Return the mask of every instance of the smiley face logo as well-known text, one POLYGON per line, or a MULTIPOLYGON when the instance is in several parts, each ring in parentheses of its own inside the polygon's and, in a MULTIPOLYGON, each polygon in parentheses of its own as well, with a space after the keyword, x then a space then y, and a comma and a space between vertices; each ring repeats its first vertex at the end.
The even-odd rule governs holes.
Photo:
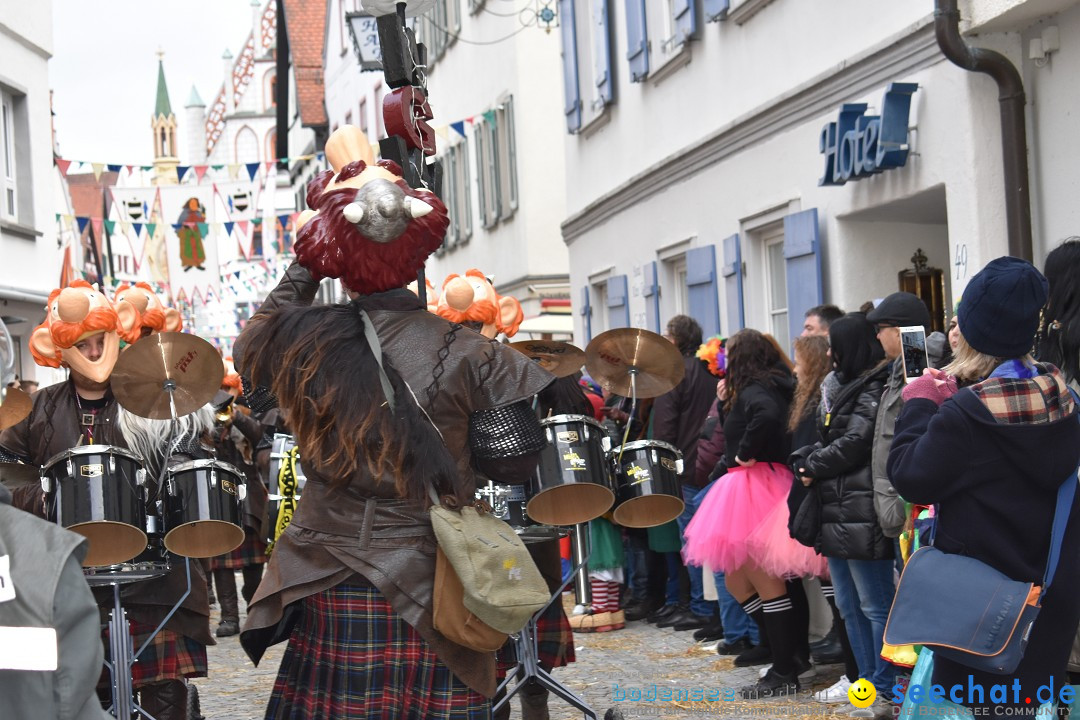
POLYGON ((857 708, 866 708, 872 705, 876 697, 876 690, 873 684, 865 679, 859 679, 848 688, 848 697, 851 704, 857 708))

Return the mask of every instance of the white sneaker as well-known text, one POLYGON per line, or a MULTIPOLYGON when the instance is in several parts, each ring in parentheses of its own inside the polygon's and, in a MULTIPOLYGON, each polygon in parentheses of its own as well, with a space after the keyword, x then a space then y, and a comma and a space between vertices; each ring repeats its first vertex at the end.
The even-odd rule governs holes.
POLYGON ((827 689, 814 693, 813 697, 816 701, 824 703, 836 703, 847 702, 848 698, 848 690, 853 683, 848 679, 846 675, 842 675, 839 680, 827 689))

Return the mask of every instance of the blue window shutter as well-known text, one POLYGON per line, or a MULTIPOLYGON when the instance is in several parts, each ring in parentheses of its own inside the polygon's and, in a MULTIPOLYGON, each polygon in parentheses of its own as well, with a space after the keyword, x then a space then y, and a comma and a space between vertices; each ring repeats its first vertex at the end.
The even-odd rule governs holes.
POLYGON ((592 0, 592 21, 595 26, 594 42, 595 46, 593 50, 594 60, 594 80, 598 90, 598 95, 602 103, 606 105, 613 102, 615 98, 615 89, 611 58, 611 31, 609 21, 609 0, 592 0))
POLYGON ((704 4, 704 11, 706 22, 712 22, 720 20, 725 20, 730 6, 730 0, 703 0, 704 4))
POLYGON ((786 268, 789 336, 792 340, 801 334, 805 311, 823 302, 821 257, 820 253, 817 208, 784 216, 784 253, 786 268))
POLYGON ((644 280, 642 293, 646 301, 646 329, 660 333, 660 309, 659 302, 660 296, 657 278, 657 261, 650 261, 643 266, 643 276, 644 280))
POLYGON ((574 134, 580 129, 582 120, 581 96, 579 82, 575 11, 575 0, 559 0, 559 16, 562 41, 562 49, 564 76, 564 111, 566 116, 568 133, 574 134))
POLYGON ((720 334, 719 304, 714 244, 701 247, 688 250, 686 254, 688 297, 690 314, 700 325, 705 337, 720 334))
POLYGON ((630 327, 630 322, 628 295, 627 275, 619 275, 608 278, 606 288, 609 324, 609 328, 630 327))
POLYGON ((723 240, 723 267, 722 272, 724 277, 727 312, 727 336, 731 335, 745 326, 745 318, 743 292, 743 278, 740 237, 737 233, 723 240))
POLYGON ((631 82, 642 82, 649 73, 649 52, 645 0, 626 0, 627 44, 627 57, 629 64, 631 82))
POLYGON ((696 36, 697 28, 697 23, 696 0, 674 0, 672 7, 677 36, 684 42, 696 36))
POLYGON ((583 318, 583 321, 586 343, 592 340, 592 329, 591 325, 592 313, 592 308, 590 300, 590 287, 587 285, 582 287, 582 294, 581 292, 582 302, 580 312, 583 318))

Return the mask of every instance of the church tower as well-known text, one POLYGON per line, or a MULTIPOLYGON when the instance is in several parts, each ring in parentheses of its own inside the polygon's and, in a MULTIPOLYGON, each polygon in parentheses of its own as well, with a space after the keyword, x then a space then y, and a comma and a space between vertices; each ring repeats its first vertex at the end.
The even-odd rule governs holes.
POLYGON ((158 50, 159 66, 155 107, 151 125, 154 137, 154 186, 178 184, 176 169, 179 164, 177 140, 177 127, 176 116, 172 111, 163 68, 163 51, 158 50))

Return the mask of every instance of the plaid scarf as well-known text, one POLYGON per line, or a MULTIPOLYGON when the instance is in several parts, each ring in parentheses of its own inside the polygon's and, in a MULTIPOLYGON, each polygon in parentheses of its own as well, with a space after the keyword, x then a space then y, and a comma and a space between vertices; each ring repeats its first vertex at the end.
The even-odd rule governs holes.
POLYGON ((1074 402, 1060 371, 1054 365, 1038 363, 1027 366, 1019 360, 1011 360, 1002 364, 985 380, 972 387, 973 391, 999 424, 1047 424, 1064 419, 1074 412, 1074 402))

